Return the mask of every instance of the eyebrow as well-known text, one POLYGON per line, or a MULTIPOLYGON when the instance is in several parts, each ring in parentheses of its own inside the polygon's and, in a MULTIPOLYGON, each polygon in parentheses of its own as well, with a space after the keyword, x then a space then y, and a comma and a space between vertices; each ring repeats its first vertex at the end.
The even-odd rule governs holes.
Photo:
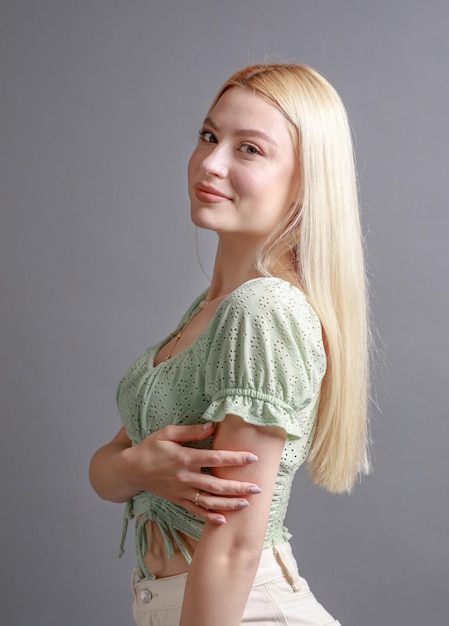
MULTIPOLYGON (((259 138, 268 142, 273 145, 277 145, 277 143, 269 136, 265 133, 259 130, 255 129, 238 129, 232 133, 238 137, 250 137, 259 138)), ((214 130, 218 131, 219 129, 218 125, 209 117, 205 117, 204 124, 210 125, 214 130)))

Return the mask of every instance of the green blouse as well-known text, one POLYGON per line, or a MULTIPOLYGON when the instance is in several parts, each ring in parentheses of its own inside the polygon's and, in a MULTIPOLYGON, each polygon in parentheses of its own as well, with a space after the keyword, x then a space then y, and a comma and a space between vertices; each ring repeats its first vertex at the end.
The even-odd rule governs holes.
MULTIPOLYGON (((327 367, 320 322, 301 291, 280 278, 261 277, 244 283, 222 301, 208 326, 192 344, 168 360, 154 367, 154 358, 161 346, 171 339, 197 311, 207 292, 196 299, 172 334, 137 359, 120 382, 117 391, 117 402, 122 421, 133 446, 150 434, 170 424, 187 425, 208 421, 221 422, 228 413, 239 416, 245 421, 258 426, 278 426, 285 430, 286 440, 276 480, 267 528, 264 547, 273 546, 291 537, 283 524, 295 472, 306 458, 312 439, 322 380, 327 367)), ((121 549, 122 555, 128 520, 136 516, 143 516, 136 526, 136 548, 139 574, 143 577, 153 578, 143 560, 147 550, 145 524, 150 520, 156 521, 164 538, 167 556, 173 556, 173 540, 189 564, 191 559, 178 532, 199 540, 204 522, 181 507, 147 492, 140 492, 126 504, 121 549)), ((212 438, 188 445, 211 448, 212 438)))

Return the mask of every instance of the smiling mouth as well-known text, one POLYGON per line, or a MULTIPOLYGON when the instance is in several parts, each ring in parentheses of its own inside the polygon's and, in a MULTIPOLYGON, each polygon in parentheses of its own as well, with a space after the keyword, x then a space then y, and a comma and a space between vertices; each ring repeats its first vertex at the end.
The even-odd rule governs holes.
POLYGON ((226 201, 231 199, 224 194, 209 185, 198 184, 194 186, 194 191, 195 195, 198 200, 207 202, 212 203, 216 203, 226 201))

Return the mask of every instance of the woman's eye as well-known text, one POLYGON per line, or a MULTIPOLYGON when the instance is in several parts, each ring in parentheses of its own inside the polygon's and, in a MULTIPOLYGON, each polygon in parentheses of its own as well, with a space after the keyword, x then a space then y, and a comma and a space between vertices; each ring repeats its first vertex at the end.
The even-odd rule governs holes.
POLYGON ((259 149, 254 145, 249 143, 243 143, 240 148, 243 153, 250 155, 260 155, 261 153, 259 149))
POLYGON ((212 132, 206 130, 202 130, 199 132, 199 136, 201 140, 209 143, 217 143, 217 139, 216 138, 213 134, 212 132))

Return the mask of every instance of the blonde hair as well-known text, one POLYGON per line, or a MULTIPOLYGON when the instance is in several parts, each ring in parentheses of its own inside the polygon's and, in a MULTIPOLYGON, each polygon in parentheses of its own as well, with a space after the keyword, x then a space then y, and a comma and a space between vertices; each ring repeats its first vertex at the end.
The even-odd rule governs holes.
POLYGON ((211 110, 224 92, 233 87, 247 88, 274 104, 288 119, 299 159, 300 189, 298 201, 264 246, 258 264, 259 271, 267 275, 271 266, 289 249, 293 258, 300 283, 310 303, 316 312, 322 325, 328 363, 322 389, 315 431, 307 462, 310 474, 315 483, 332 492, 350 491, 359 473, 368 473, 370 468, 368 453, 368 419, 369 330, 367 308, 367 289, 359 211, 355 164, 351 134, 346 110, 336 91, 324 77, 312 68, 297 64, 251 65, 237 72, 222 87, 212 104, 211 110))

